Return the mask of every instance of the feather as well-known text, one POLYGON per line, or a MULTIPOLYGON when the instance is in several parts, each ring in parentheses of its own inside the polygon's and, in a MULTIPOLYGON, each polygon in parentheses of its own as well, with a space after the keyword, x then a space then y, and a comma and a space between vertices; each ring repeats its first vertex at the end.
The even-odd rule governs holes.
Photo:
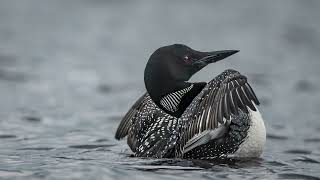
POLYGON ((260 103, 254 92, 251 87, 247 82, 246 84, 245 84, 247 88, 250 92, 250 94, 255 98, 253 99, 256 105, 259 105, 260 103))

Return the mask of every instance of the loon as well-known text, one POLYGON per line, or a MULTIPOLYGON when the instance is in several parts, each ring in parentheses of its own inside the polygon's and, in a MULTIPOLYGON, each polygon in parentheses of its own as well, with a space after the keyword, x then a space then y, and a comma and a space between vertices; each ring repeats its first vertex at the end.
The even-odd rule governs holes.
POLYGON ((246 77, 237 71, 230 69, 224 71, 209 82, 188 82, 191 76, 209 64, 219 61, 238 52, 238 50, 227 50, 207 52, 202 52, 194 50, 187 46, 182 44, 175 44, 167 46, 161 47, 154 52, 150 57, 147 63, 144 73, 144 80, 147 92, 140 97, 125 115, 120 123, 114 137, 118 140, 122 139, 127 136, 127 143, 136 157, 171 158, 203 159, 257 157, 261 156, 266 139, 266 132, 263 119, 257 107, 260 103, 253 90, 247 81, 246 77))

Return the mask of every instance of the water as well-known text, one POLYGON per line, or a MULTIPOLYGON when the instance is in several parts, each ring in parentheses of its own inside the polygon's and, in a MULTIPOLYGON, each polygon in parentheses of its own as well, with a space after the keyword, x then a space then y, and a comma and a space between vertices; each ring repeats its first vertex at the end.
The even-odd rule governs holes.
POLYGON ((320 50, 320 1, 304 1, 204 1, 200 3, 193 1, 104 1, 100 0, 86 1, 49 1, 35 0, 25 1, 5 0, 0 3, 0 179, 29 179, 36 178, 59 179, 235 179, 320 179, 320 110, 320 79, 319 62, 320 50), (264 153, 260 159, 232 162, 215 162, 182 160, 133 158, 124 141, 115 141, 113 137, 120 119, 134 101, 144 92, 143 77, 143 69, 149 55, 158 47, 178 42, 187 44, 196 49, 203 50, 240 49, 241 52, 220 63, 208 66, 194 77, 192 81, 208 81, 227 68, 237 69, 248 77, 262 103, 261 108, 267 128, 267 143, 264 153))

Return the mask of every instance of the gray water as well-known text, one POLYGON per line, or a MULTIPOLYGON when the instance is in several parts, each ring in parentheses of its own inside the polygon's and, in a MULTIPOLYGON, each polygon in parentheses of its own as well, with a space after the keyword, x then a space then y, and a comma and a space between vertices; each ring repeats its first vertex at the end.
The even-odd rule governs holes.
POLYGON ((320 1, 313 0, 303 1, 208 1, 107 1, 99 0, 85 1, 1 0, 0 8, 0 179, 31 179, 35 178, 62 179, 204 179, 320 179, 320 78, 320 1), (143 72, 145 64, 150 54, 158 47, 175 43, 183 43, 200 50, 240 49, 239 53, 219 63, 210 65, 193 77, 192 81, 208 81, 227 68, 233 68, 246 75, 262 103, 261 107, 267 130, 267 142, 264 153, 260 159, 232 162, 216 162, 181 160, 132 158, 125 141, 115 141, 113 137, 121 118, 136 99, 144 93, 143 72))

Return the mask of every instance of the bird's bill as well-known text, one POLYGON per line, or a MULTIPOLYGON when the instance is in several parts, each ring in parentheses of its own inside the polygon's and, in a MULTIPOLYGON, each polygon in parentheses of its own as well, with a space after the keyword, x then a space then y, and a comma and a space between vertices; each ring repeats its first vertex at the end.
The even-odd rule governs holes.
POLYGON ((203 52, 204 55, 205 56, 200 59, 194 62, 193 64, 197 66, 203 67, 211 63, 219 61, 228 57, 240 51, 238 50, 221 50, 221 51, 203 52))

